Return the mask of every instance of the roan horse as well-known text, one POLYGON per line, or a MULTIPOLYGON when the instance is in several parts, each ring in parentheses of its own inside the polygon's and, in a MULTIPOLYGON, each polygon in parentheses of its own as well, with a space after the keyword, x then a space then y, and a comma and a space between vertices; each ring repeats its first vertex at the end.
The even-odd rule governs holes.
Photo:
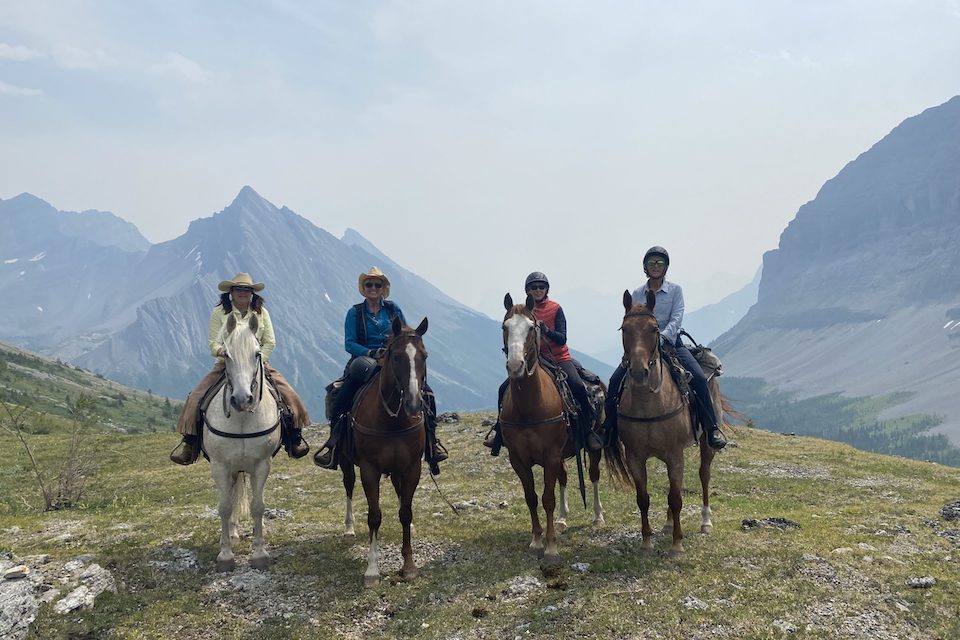
POLYGON ((265 390, 264 370, 260 355, 260 346, 255 336, 258 325, 258 315, 251 313, 248 322, 238 322, 232 313, 221 331, 225 352, 226 382, 212 399, 204 415, 202 442, 211 464, 211 472, 219 492, 218 510, 221 520, 220 552, 216 562, 218 571, 230 571, 236 566, 232 546, 238 542, 237 523, 240 517, 252 514, 254 528, 250 564, 257 569, 268 569, 271 560, 265 548, 263 535, 264 487, 271 468, 272 457, 280 446, 280 416, 277 402, 270 390, 265 390), (249 476, 252 500, 248 494, 245 476, 249 476))
POLYGON ((355 464, 360 467, 361 481, 368 505, 369 548, 367 569, 364 575, 364 585, 370 587, 380 583, 379 562, 380 553, 378 533, 382 518, 380 506, 380 480, 383 475, 389 475, 400 502, 399 517, 402 527, 402 577, 409 581, 417 577, 418 570, 414 562, 411 541, 412 503, 421 475, 421 461, 425 447, 424 413, 426 406, 423 397, 427 353, 422 340, 429 323, 425 317, 416 329, 404 326, 397 316, 392 325, 393 336, 386 343, 379 370, 365 387, 359 391, 354 406, 346 446, 342 447, 340 464, 346 496, 345 535, 355 535, 352 499, 355 482, 355 464))
MULTIPOLYGON (((623 298, 625 313, 622 325, 622 338, 628 370, 618 409, 619 434, 626 462, 607 455, 613 477, 624 483, 635 485, 642 523, 642 551, 653 551, 652 532, 649 521, 649 503, 646 463, 650 457, 656 457, 666 464, 669 482, 667 521, 663 529, 666 534, 672 530, 673 538, 670 554, 674 556, 683 552, 681 523, 684 464, 684 449, 693 442, 694 426, 689 405, 685 400, 667 369, 660 352, 660 331, 653 311, 656 300, 654 292, 648 292, 645 305, 633 305, 630 291, 625 291, 623 298)), ((711 533, 712 527, 709 494, 710 466, 716 452, 707 444, 705 433, 701 433, 699 442, 700 462, 699 474, 702 488, 701 533, 711 533)), ((712 378, 709 385, 718 416, 724 406, 716 378, 712 378)))
MULTIPOLYGON (((525 304, 515 306, 509 292, 504 299, 505 315, 502 326, 509 384, 503 398, 500 419, 504 444, 508 448, 510 462, 522 484, 532 523, 532 539, 528 551, 543 558, 543 568, 556 568, 561 562, 556 535, 566 529, 567 502, 566 497, 567 475, 563 460, 576 454, 573 440, 569 438, 567 418, 563 401, 549 373, 539 365, 540 341, 541 337, 533 311, 534 302, 531 296, 527 296, 525 304), (534 464, 543 467, 544 481, 542 501, 546 517, 546 547, 543 540, 543 529, 540 523, 533 471, 534 464), (555 522, 554 511, 556 507, 555 486, 559 480, 561 493, 560 510, 555 522)), ((604 520, 599 494, 599 468, 600 452, 590 451, 589 476, 593 487, 594 524, 603 524, 604 520)))

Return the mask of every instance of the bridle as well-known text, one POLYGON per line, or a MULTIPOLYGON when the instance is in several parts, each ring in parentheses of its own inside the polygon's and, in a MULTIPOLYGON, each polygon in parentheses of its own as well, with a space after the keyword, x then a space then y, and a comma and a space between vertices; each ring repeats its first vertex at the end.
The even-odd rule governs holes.
MULTIPOLYGON (((660 353, 660 333, 658 328, 656 336, 655 345, 648 367, 652 368, 654 364, 658 364, 658 382, 656 388, 647 387, 647 391, 653 394, 659 394, 662 388, 664 380, 663 369, 663 359, 660 353)), ((674 409, 662 415, 651 417, 634 416, 617 411, 618 416, 636 422, 650 423, 663 421, 678 415, 687 406, 685 400, 681 397, 680 405, 674 409)), ((624 320, 630 317, 646 316, 655 318, 655 314, 648 309, 645 308, 641 310, 629 311, 624 316, 624 320)), ((631 368, 631 362, 625 356, 624 360, 628 376, 631 368)))
MULTIPOLYGON (((261 353, 259 350, 256 355, 259 381, 258 383, 259 389, 258 402, 246 411, 251 413, 255 411, 263 397, 264 379, 265 375, 263 362, 261 353)), ((234 387, 228 368, 225 368, 225 387, 223 395, 222 393, 223 410, 225 417, 230 418, 230 413, 229 404, 227 397, 232 395, 234 387)), ((226 353, 226 358, 230 358, 229 353, 226 353)))
MULTIPOLYGON (((660 333, 658 327, 655 340, 655 345, 648 363, 648 367, 652 369, 655 365, 658 366, 658 382, 656 388, 652 388, 648 385, 647 389, 650 393, 657 394, 661 391, 663 383, 663 363, 661 358, 659 345, 660 341, 660 333)), ((654 313, 646 309, 641 310, 627 312, 624 316, 624 320, 631 317, 652 317, 656 322, 656 317, 654 313)), ((623 357, 628 375, 632 367, 630 359, 626 357, 623 357)))
MULTIPOLYGON (((385 376, 381 373, 379 385, 378 393, 382 407, 389 417, 396 418, 402 409, 404 397, 406 392, 399 383, 399 378, 394 374, 394 384, 386 398, 383 392, 383 388, 385 376), (389 404, 390 399, 396 394, 398 397, 395 411, 391 410, 389 404)), ((394 346, 401 337, 407 337, 412 339, 420 336, 400 334, 391 339, 386 347, 385 360, 390 363, 389 355, 394 346)), ((421 403, 420 421, 422 422, 424 414, 423 404, 424 400, 423 396, 424 394, 423 385, 418 385, 421 403)))
MULTIPOLYGON (((528 367, 527 344, 528 339, 525 339, 524 346, 524 377, 528 377, 532 376, 536 368, 538 362, 542 339, 539 325, 536 320, 535 316, 532 317, 520 312, 510 314, 507 318, 519 315, 533 320, 534 342, 533 356, 530 360, 528 367)), ((504 354, 507 354, 507 350, 505 346, 501 349, 504 354)))

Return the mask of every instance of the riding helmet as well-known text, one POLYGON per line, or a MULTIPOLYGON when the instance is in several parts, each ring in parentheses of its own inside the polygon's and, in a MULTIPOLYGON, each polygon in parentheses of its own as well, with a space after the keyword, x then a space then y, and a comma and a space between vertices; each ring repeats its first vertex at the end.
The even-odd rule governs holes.
POLYGON ((525 291, 528 290, 531 284, 539 282, 545 284, 547 287, 548 292, 549 290, 549 281, 547 277, 543 272, 536 271, 531 273, 526 277, 525 284, 525 291))
POLYGON ((644 273, 648 275, 647 270, 646 263, 649 257, 658 255, 663 257, 666 263, 664 270, 664 276, 665 276, 670 263, 670 259, 669 254, 666 249, 661 246, 653 246, 646 251, 643 258, 643 265, 644 273))

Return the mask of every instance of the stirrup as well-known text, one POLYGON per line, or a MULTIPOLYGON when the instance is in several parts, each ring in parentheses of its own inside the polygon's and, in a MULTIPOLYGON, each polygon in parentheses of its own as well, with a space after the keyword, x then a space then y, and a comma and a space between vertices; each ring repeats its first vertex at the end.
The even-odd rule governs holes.
POLYGON ((339 464, 336 448, 335 446, 325 444, 314 454, 313 459, 315 465, 324 469, 335 470, 338 468, 339 464))
POLYGON ((180 465, 187 466, 194 463, 199 459, 200 451, 200 447, 198 441, 193 444, 189 443, 185 440, 181 440, 181 442, 177 444, 171 452, 169 457, 172 462, 180 465), (186 451, 190 451, 191 455, 187 458, 177 456, 176 453, 182 446, 186 451))

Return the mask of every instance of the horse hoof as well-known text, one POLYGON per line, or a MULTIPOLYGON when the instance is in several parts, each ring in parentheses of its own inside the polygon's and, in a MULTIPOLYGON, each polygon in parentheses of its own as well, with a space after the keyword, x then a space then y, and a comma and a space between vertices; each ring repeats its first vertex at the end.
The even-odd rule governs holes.
POLYGON ((363 583, 365 588, 371 588, 379 585, 381 579, 379 575, 373 576, 368 575, 364 575, 363 583))
POLYGON ((528 553, 533 556, 541 559, 544 555, 544 547, 539 547, 529 546, 528 549, 528 553))
POLYGON ((711 524, 706 524, 701 526, 701 533, 706 534, 711 534, 713 529, 713 525, 711 524))
POLYGON ((343 538, 347 540, 353 540, 357 537, 354 530, 348 530, 343 532, 343 538))
POLYGON ((418 577, 419 573, 417 569, 413 569, 411 570, 406 570, 401 572, 401 578, 405 581, 413 581, 418 577))
POLYGON ((668 557, 673 558, 677 558, 682 557, 682 556, 684 552, 682 548, 680 549, 671 549, 668 553, 668 557))
POLYGON ((554 571, 558 569, 562 566, 562 561, 559 554, 552 555, 544 555, 541 561, 541 569, 546 572, 554 571))
POLYGON ((271 567, 272 563, 272 559, 268 556, 263 556, 261 557, 251 558, 250 564, 254 568, 261 571, 266 571, 271 567))
POLYGON ((601 526, 605 525, 605 520, 603 516, 602 515, 597 517, 596 517, 593 522, 594 527, 595 526, 601 526))
POLYGON ((216 562, 216 570, 219 572, 230 572, 234 570, 236 565, 236 560, 232 558, 228 560, 222 560, 218 559, 216 562))
POLYGON ((567 530, 568 526, 565 521, 556 521, 555 524, 555 530, 558 535, 563 533, 567 530))

